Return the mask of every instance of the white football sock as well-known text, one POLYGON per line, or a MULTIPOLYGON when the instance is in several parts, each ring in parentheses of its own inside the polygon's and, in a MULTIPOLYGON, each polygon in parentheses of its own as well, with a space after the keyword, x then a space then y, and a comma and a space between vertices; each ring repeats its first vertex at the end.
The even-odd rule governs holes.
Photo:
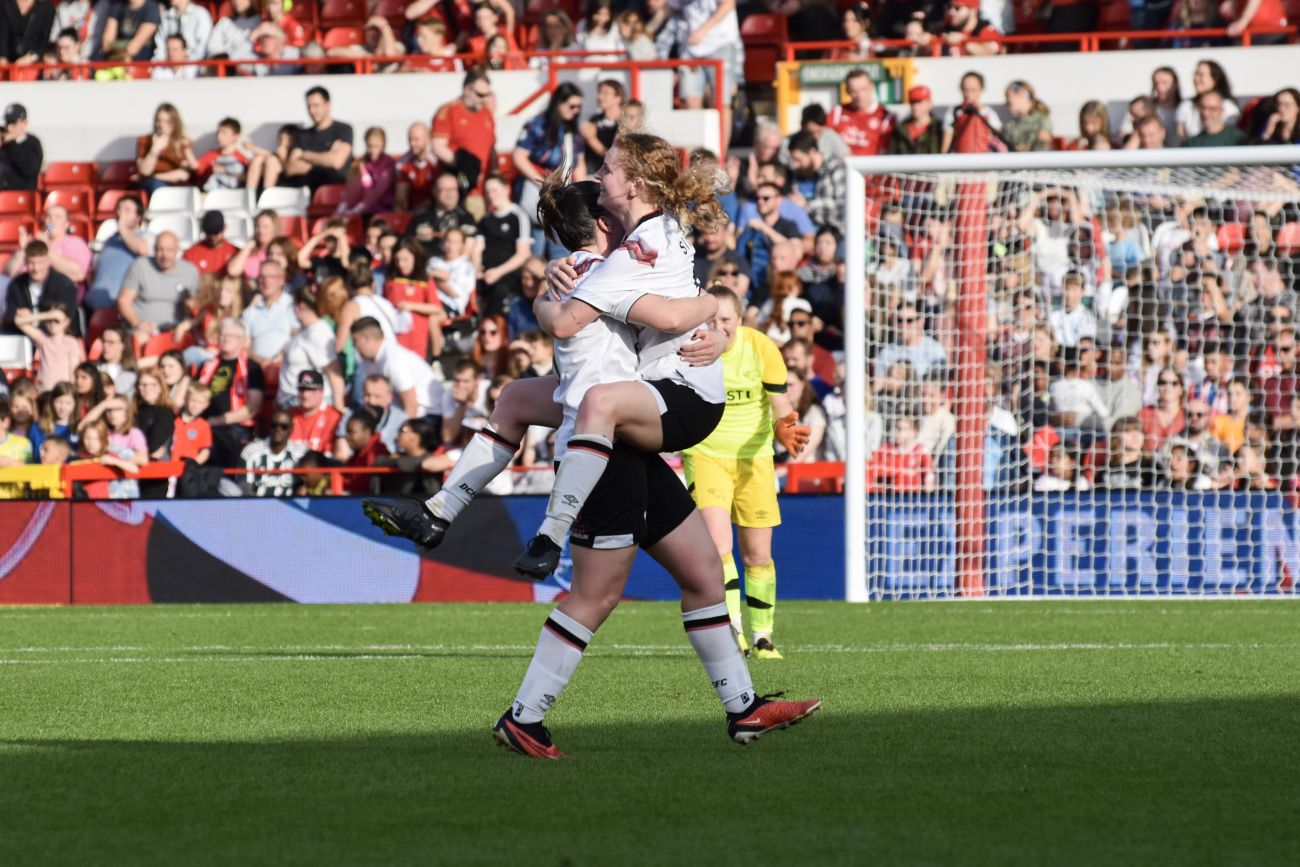
POLYGON ((556 472, 553 488, 539 533, 548 537, 558 546, 562 546, 572 525, 586 500, 599 481, 607 466, 612 452, 612 443, 608 438, 593 434, 583 434, 569 439, 567 451, 556 472))
POLYGON ((526 724, 540 722, 558 699, 582 660, 585 649, 594 633, 575 620, 557 609, 552 611, 542 629, 535 652, 516 697, 512 714, 515 721, 526 724))
POLYGON ((485 428, 472 437, 448 475, 444 484, 437 494, 425 501, 426 508, 434 515, 451 523, 477 494, 498 475, 508 468, 518 447, 510 443, 490 428, 485 428))
POLYGON ((754 700, 752 683, 746 663, 733 636, 725 602, 683 613, 683 623, 689 640, 703 663, 717 693, 728 713, 739 713, 748 708, 754 700))

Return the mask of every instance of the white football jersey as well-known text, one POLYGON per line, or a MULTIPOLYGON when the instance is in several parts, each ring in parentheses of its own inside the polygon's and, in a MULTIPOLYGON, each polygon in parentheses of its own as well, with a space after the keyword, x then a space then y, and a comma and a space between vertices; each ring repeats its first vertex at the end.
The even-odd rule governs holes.
MULTIPOLYGON (((564 420, 557 432, 555 453, 557 460, 565 454, 582 397, 596 384, 638 380, 637 370, 636 333, 633 326, 601 315, 568 340, 555 340, 554 362, 559 381, 553 399, 564 408, 564 420)), ((578 276, 578 290, 605 258, 586 251, 577 251, 573 255, 578 276)))
MULTIPOLYGON (((594 266, 572 297, 589 304, 607 316, 625 323, 634 303, 648 293, 672 299, 696 296, 700 291, 694 275, 694 249, 678 222, 670 216, 657 212, 643 218, 626 236, 622 245, 604 262, 594 266)), ((678 348, 691 341, 694 330, 681 334, 672 334, 633 324, 637 334, 637 348, 640 359, 639 378, 649 381, 666 380, 678 382, 691 388, 708 403, 723 403, 725 398, 721 360, 705 367, 692 367, 681 361, 677 354, 678 348)))

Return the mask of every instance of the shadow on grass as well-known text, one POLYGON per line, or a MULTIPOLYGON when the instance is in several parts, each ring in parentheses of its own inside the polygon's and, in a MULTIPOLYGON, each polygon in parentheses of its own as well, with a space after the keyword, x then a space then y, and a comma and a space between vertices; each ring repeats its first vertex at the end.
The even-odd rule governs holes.
POLYGON ((508 755, 491 747, 486 725, 478 731, 399 735, 344 734, 335 739, 270 742, 153 742, 26 740, 0 742, 0 847, 5 863, 508 864, 521 865, 930 863, 995 864, 1300 864, 1300 751, 1295 747, 1296 698, 1100 706, 841 714, 830 708, 798 727, 743 749, 724 741, 721 723, 557 724, 557 742, 578 758, 567 763, 539 763, 508 755))

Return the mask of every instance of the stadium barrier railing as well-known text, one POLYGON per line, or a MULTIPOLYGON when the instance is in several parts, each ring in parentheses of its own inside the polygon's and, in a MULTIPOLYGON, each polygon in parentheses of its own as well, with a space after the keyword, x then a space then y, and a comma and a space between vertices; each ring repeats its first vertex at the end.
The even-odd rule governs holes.
MULTIPOLYGON (((1233 36, 1224 28, 1201 28, 1175 31, 1169 30, 1134 30, 1051 34, 1047 33, 980 36, 972 41, 983 43, 996 43, 1004 47, 1040 51, 1048 47, 1065 45, 1083 53, 1117 49, 1127 42, 1147 42, 1170 43, 1184 40, 1221 39, 1239 40, 1241 46, 1250 47, 1254 37, 1282 35, 1289 37, 1288 42, 1294 43, 1299 28, 1290 26, 1278 28, 1264 28, 1233 36)), ((807 56, 811 52, 823 53, 841 50, 848 51, 858 47, 858 43, 848 40, 825 40, 788 43, 785 47, 785 61, 828 59, 820 56, 807 56)), ((868 46, 873 59, 881 51, 890 52, 917 48, 916 43, 906 39, 872 39, 868 46)), ((930 45, 919 49, 919 56, 941 57, 948 45, 943 39, 933 39, 930 45)))

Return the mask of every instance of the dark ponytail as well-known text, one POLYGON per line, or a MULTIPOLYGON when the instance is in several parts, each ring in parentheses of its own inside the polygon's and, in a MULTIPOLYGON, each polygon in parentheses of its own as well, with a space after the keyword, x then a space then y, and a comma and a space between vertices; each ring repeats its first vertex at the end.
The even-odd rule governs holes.
POLYGON ((563 168, 550 172, 541 184, 537 209, 537 218, 547 237, 571 251, 581 249, 594 241, 596 232, 596 218, 604 213, 598 204, 600 185, 593 181, 582 181, 566 184, 563 168))

